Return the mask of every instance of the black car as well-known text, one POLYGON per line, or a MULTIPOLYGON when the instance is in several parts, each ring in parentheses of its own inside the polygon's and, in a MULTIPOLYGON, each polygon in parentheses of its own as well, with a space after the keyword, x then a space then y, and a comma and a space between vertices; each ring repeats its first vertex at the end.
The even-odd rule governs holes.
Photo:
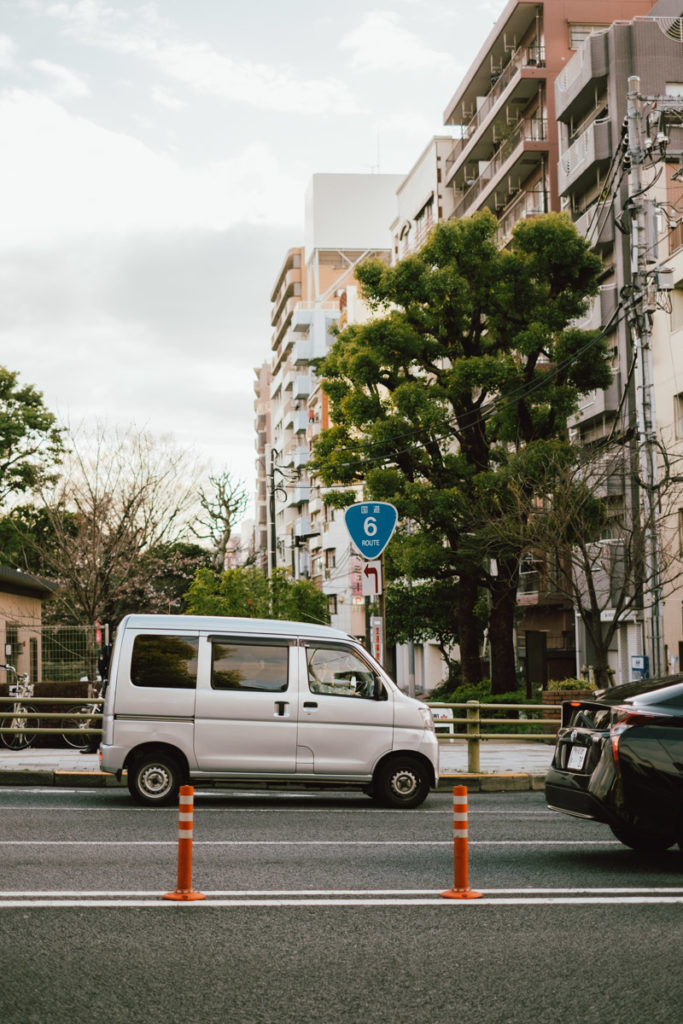
POLYGON ((632 683, 596 692, 591 699, 566 701, 562 706, 562 725, 559 731, 553 760, 544 782, 548 807, 570 814, 606 823, 621 842, 635 850, 652 852, 666 849, 677 843, 683 848, 683 675, 664 680, 632 683))

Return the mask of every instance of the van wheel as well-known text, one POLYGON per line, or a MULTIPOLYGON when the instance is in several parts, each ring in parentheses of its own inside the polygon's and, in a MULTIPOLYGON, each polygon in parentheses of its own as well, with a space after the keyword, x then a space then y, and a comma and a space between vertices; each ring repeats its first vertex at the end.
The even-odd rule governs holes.
POLYGON ((142 804, 159 806, 177 803, 179 790, 181 783, 181 770, 176 760, 169 755, 152 753, 138 757, 128 768, 128 790, 135 801, 142 804))
POLYGON ((421 805, 429 793, 430 783, 426 768, 420 760, 407 756, 392 758, 381 765, 377 772, 373 795, 381 804, 394 808, 411 809, 421 805))

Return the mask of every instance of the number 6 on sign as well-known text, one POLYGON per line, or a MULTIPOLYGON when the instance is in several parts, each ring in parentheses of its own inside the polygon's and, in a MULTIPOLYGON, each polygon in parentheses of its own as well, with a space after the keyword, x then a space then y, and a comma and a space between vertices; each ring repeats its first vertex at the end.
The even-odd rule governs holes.
POLYGON ((362 556, 370 561, 379 558, 391 538, 397 522, 397 510, 392 504, 381 502, 363 502, 352 505, 346 509, 345 518, 347 529, 354 544, 362 556))

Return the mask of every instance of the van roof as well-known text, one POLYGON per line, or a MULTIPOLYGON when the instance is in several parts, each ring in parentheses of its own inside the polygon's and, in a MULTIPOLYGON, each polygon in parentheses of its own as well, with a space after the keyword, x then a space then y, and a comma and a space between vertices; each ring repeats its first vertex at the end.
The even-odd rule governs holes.
POLYGON ((119 631, 125 628, 147 629, 164 629, 171 630, 188 629, 215 632, 236 632, 248 634, 268 634, 282 636, 306 636, 314 638, 341 639, 348 640, 351 636, 343 631, 326 626, 303 622, 250 618, 218 616, 130 614, 123 618, 119 626, 119 631))

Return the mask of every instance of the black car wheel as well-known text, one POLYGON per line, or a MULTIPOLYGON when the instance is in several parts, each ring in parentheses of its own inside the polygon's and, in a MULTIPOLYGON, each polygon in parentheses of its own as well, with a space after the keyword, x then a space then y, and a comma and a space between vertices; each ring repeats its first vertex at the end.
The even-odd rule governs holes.
POLYGON ((396 808, 411 809, 420 805, 429 794, 430 782, 426 769, 420 760, 409 756, 397 756, 386 762, 378 771, 372 791, 373 797, 386 806, 396 808))
POLYGON ((653 853, 665 851, 676 844, 676 838, 649 833, 627 826, 618 826, 610 825, 611 831, 620 842, 638 852, 653 853))
POLYGON ((182 783, 181 770, 177 762, 170 755, 149 753, 138 757, 128 769, 128 788, 131 795, 136 802, 149 805, 167 805, 177 803, 179 788, 182 783))

